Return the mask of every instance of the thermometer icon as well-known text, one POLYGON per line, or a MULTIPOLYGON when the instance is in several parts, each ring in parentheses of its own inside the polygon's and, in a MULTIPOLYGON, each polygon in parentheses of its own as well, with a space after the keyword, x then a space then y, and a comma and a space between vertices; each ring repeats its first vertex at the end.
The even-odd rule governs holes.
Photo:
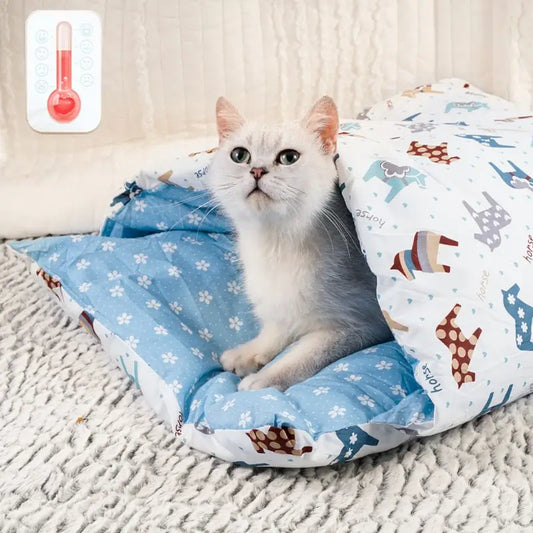
POLYGON ((72 27, 70 23, 63 21, 57 24, 56 31, 56 89, 52 92, 48 98, 47 106, 48 112, 52 118, 60 122, 69 122, 73 120, 78 116, 81 106, 80 96, 72 88, 72 27))

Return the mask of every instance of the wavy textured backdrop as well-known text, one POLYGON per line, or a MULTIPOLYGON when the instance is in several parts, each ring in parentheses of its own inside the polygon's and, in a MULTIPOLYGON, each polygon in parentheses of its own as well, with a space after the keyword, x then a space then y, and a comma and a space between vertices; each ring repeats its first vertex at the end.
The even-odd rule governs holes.
POLYGON ((204 136, 214 133, 213 108, 217 95, 226 94, 250 117, 293 118, 302 115, 315 98, 326 93, 336 98, 342 115, 350 117, 364 107, 404 89, 445 77, 462 77, 488 91, 521 103, 526 108, 533 107, 533 3, 528 0, 289 0, 274 2, 265 0, 0 0, 0 235, 9 236, 95 230, 112 191, 153 154, 152 147, 164 138, 179 149, 184 138, 197 138, 195 146, 205 146, 204 136), (31 130, 25 119, 24 52, 24 21, 33 9, 68 9, 94 9, 103 19, 103 116, 100 128, 89 134, 42 135, 31 130))

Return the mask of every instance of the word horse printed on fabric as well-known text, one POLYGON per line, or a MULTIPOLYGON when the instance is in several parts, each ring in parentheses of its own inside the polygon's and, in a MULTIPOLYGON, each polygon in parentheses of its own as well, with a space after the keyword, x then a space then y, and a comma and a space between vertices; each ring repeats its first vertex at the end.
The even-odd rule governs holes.
POLYGON ((499 168, 492 162, 489 163, 498 174, 503 180, 506 184, 513 188, 518 189, 525 188, 529 188, 533 190, 533 178, 520 168, 511 161, 508 160, 508 164, 514 169, 511 171, 503 171, 499 168))
POLYGON ((377 178, 387 184, 391 189, 385 199, 386 204, 391 202, 399 192, 412 183, 415 183, 424 188, 426 176, 412 167, 408 166, 399 166, 384 160, 376 160, 370 167, 363 177, 364 181, 368 181, 373 178, 377 178))
POLYGON ((511 316, 515 322, 515 330, 516 334, 515 339, 518 349, 528 351, 533 351, 533 339, 531 330, 533 326, 533 307, 517 297, 520 290, 519 285, 515 283, 507 290, 502 290, 504 306, 506 310, 511 316))
POLYGON ((485 210, 477 212, 464 200, 463 204, 469 213, 479 226, 481 233, 474 234, 475 239, 487 245, 492 251, 501 244, 500 230, 511 223, 511 215, 505 210, 486 192, 481 192, 485 197, 491 206, 485 210))
POLYGON ((450 266, 446 265, 442 265, 438 263, 438 252, 440 244, 452 246, 458 246, 458 242, 445 236, 429 231, 418 231, 414 236, 413 244, 411 249, 401 251, 395 255, 393 265, 389 268, 392 270, 397 270, 401 273, 409 280, 415 280, 414 271, 429 272, 450 272, 450 266))
POLYGON ((477 342, 483 330, 478 327, 468 339, 465 336, 456 321, 457 316, 461 308, 461 304, 456 304, 446 316, 438 325, 436 329, 436 337, 443 342, 450 352, 452 357, 452 374, 459 388, 465 383, 471 382, 475 381, 475 372, 469 371, 469 367, 477 342))

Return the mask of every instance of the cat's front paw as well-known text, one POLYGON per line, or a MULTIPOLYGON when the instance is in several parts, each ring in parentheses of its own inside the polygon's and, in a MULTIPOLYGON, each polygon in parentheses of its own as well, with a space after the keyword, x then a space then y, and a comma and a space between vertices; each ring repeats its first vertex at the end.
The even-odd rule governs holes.
POLYGON ((269 373, 265 371, 262 371, 254 373, 248 375, 242 379, 238 386, 238 391, 249 390, 256 390, 273 387, 283 391, 289 387, 292 383, 290 383, 285 379, 278 375, 269 373))
POLYGON ((249 348, 245 345, 241 345, 225 351, 221 356, 220 361, 222 366, 226 371, 235 373, 238 377, 243 377, 258 371, 259 365, 256 360, 254 352, 250 352, 249 348))

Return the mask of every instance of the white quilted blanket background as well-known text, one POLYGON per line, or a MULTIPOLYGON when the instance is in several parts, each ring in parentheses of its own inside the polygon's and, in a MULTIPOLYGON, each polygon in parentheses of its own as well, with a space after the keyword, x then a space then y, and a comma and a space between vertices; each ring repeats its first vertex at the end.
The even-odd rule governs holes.
POLYGON ((327 93, 336 99, 342 116, 353 116, 361 109, 406 88, 447 77, 463 77, 487 91, 532 108, 533 97, 533 3, 527 0, 390 0, 286 0, 278 3, 265 0, 69 0, 0 0, 0 236, 11 237, 95 230, 99 226, 109 197, 126 178, 163 153, 194 150, 213 142, 213 109, 216 97, 223 94, 237 103, 248 117, 293 118, 302 115, 315 98, 327 93), (24 22, 29 13, 36 9, 94 9, 103 19, 103 114, 100 128, 88 134, 40 134, 31 130, 25 119, 24 22))

